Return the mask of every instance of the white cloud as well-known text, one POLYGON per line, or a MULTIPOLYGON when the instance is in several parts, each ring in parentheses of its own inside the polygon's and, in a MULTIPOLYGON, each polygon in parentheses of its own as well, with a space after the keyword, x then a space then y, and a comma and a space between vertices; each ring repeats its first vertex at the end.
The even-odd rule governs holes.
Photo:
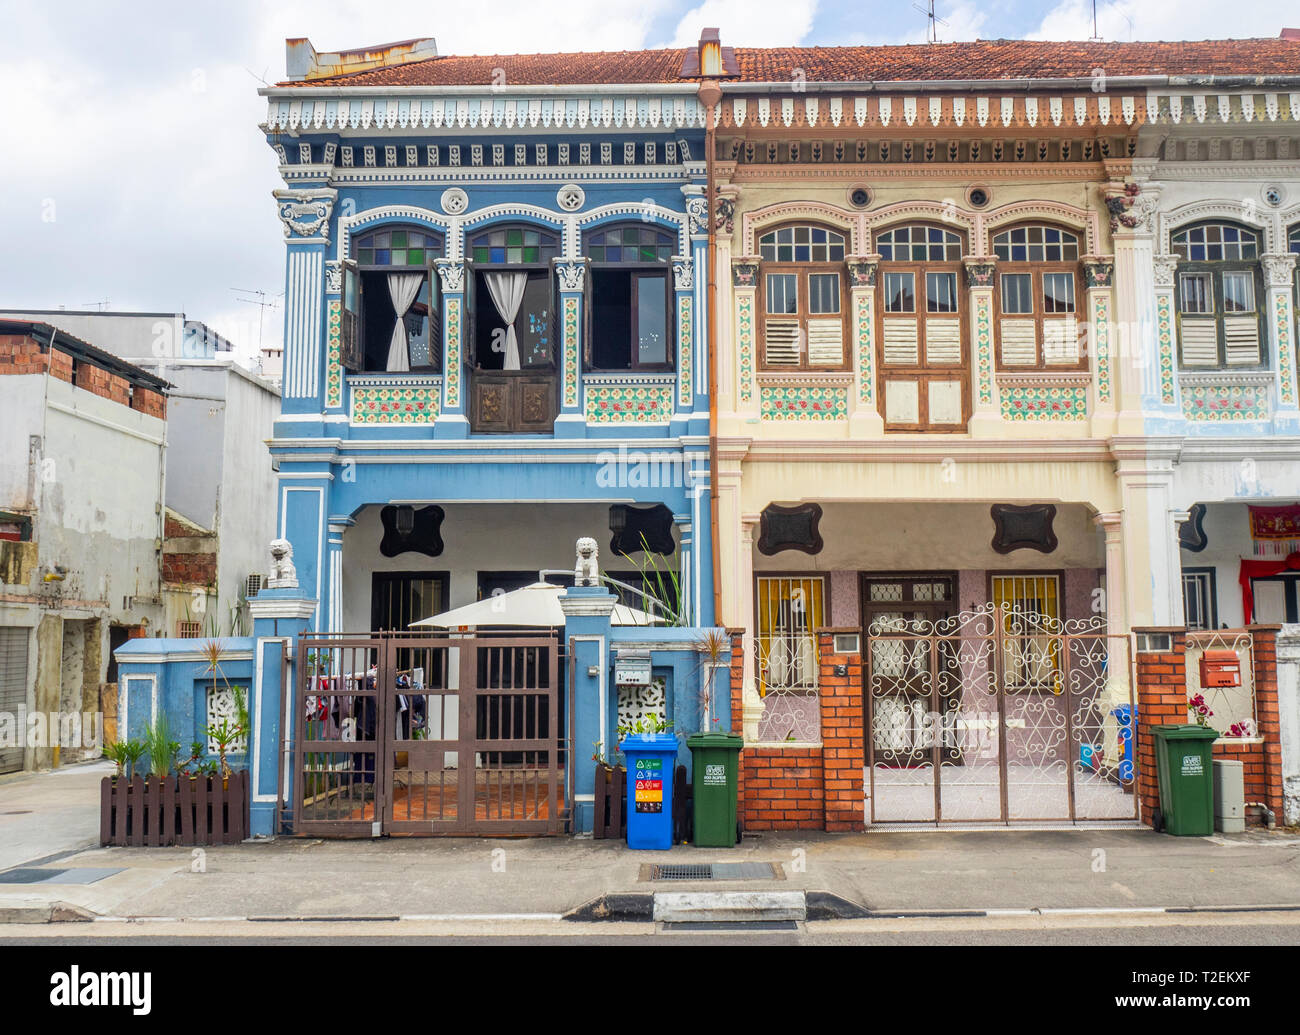
POLYGON ((723 45, 756 47, 797 46, 810 34, 817 9, 817 0, 705 0, 682 16, 670 46, 687 47, 697 43, 702 29, 706 27, 719 27, 723 45))
MULTIPOLYGON (((1097 15, 1098 34, 1107 41, 1158 40, 1172 41, 1252 37, 1276 38, 1283 26, 1300 24, 1295 0, 1254 0, 1226 8, 1221 0, 1181 0, 1177 4, 1147 0, 1099 0, 1097 15)), ((1032 39, 1076 40, 1087 39, 1093 35, 1091 0, 1063 0, 1044 16, 1038 28, 1026 36, 1032 39)))

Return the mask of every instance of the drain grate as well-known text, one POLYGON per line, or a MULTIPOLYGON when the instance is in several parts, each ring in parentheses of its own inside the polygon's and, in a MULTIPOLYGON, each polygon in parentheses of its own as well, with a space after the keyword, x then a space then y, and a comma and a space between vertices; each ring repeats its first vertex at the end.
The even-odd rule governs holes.
POLYGON ((707 865, 667 864, 669 865, 653 865, 650 880, 708 880, 713 879, 713 866, 707 865))
POLYGON ((763 880, 778 879, 773 863, 742 863, 688 864, 658 864, 650 866, 648 877, 642 878, 654 881, 690 881, 759 879, 763 880))
POLYGON ((0 872, 0 885, 9 884, 67 884, 88 885, 117 873, 122 872, 121 868, 71 868, 63 869, 28 867, 20 867, 0 872))

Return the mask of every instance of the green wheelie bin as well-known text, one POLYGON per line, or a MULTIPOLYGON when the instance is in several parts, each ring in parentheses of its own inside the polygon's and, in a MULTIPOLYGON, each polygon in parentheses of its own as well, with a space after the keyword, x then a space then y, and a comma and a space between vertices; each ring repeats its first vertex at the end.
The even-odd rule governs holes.
POLYGON ((1219 735, 1215 729, 1193 724, 1155 725, 1153 729, 1159 788, 1160 809, 1153 817, 1153 829, 1178 836, 1209 836, 1213 834, 1213 788, 1212 745, 1219 735))
POLYGON ((733 847, 739 839, 737 820, 737 795, 739 756, 745 739, 736 733, 696 733, 686 740, 692 752, 693 770, 693 799, 694 845, 707 847, 733 847))

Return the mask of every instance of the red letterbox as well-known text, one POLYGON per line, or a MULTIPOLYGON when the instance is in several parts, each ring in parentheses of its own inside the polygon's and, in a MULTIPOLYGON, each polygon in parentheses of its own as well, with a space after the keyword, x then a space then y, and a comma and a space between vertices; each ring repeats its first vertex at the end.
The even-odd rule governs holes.
POLYGON ((1201 687, 1208 688, 1241 687, 1241 670, 1240 661, 1235 651, 1228 649, 1206 649, 1200 659, 1200 671, 1201 687))

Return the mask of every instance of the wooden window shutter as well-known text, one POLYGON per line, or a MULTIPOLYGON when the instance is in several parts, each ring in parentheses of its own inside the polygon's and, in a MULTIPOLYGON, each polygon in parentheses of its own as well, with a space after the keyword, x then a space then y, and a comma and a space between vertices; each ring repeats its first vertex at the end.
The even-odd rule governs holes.
POLYGON ((362 286, 359 269, 353 260, 343 260, 342 320, 340 342, 340 363, 344 369, 355 372, 364 369, 364 349, 362 319, 362 286))
POLYGON ((1250 365, 1258 365, 1260 361, 1260 345, 1259 324, 1258 315, 1253 313, 1248 315, 1237 315, 1223 317, 1225 354, 1226 366, 1250 365))
POLYGON ((1218 365, 1218 344, 1217 321, 1213 316, 1201 317, 1182 315, 1180 319, 1180 337, 1183 365, 1189 367, 1214 367, 1218 365))
POLYGON ((1004 365, 1033 366, 1037 364, 1036 325, 1034 319, 1014 318, 1004 318, 1000 320, 1001 361, 1004 365))
POLYGON ((800 355, 799 343, 800 327, 798 318, 782 318, 768 316, 765 322, 765 330, 764 351, 766 364, 770 366, 798 366, 800 355))
POLYGON ((808 319, 808 361, 810 366, 839 366, 843 361, 844 356, 843 331, 843 322, 840 316, 823 318, 816 317, 808 319))

